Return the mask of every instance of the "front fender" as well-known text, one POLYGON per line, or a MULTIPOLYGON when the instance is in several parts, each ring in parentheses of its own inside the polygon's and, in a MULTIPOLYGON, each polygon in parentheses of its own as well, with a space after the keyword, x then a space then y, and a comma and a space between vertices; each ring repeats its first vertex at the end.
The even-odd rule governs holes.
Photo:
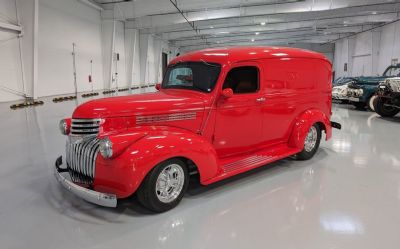
POLYGON ((127 197, 136 191, 147 174, 159 163, 173 157, 183 157, 192 160, 197 167, 199 172, 201 183, 217 175, 218 169, 217 155, 212 145, 202 137, 198 135, 188 131, 176 128, 162 127, 152 127, 152 129, 142 131, 145 135, 138 140, 129 145, 119 156, 111 159, 105 159, 99 155, 96 162, 95 188, 99 190, 114 193, 120 198, 127 197))
POLYGON ((375 94, 378 89, 378 88, 377 84, 376 86, 369 86, 363 87, 363 94, 361 98, 360 98, 362 102, 366 103, 371 96, 375 94))
POLYGON ((326 136, 326 140, 330 139, 332 133, 332 129, 329 118, 326 114, 319 110, 315 109, 311 109, 304 112, 297 117, 293 128, 292 133, 289 139, 289 146, 296 148, 303 149, 304 145, 304 141, 309 130, 312 125, 318 122, 323 124, 324 127, 321 127, 325 130, 326 136))

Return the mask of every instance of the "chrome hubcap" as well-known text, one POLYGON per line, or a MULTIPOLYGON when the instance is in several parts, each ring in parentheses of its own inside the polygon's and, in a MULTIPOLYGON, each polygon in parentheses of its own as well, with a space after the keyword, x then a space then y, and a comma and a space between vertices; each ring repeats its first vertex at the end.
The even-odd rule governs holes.
POLYGON ((317 140, 317 128, 316 130, 315 126, 312 126, 309 131, 306 137, 304 147, 305 151, 310 152, 313 150, 316 144, 317 140))
POLYGON ((183 188, 184 183, 185 179, 184 171, 179 164, 171 164, 162 170, 157 179, 156 184, 156 194, 159 200, 164 203, 169 203, 175 200, 180 194, 183 188))

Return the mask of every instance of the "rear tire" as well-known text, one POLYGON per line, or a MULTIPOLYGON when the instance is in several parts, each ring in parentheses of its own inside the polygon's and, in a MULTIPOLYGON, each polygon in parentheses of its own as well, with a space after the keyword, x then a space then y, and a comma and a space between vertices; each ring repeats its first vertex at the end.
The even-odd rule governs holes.
POLYGON ((189 179, 189 174, 185 163, 178 159, 169 159, 159 164, 150 171, 143 181, 137 192, 137 196, 140 203, 147 208, 158 213, 167 211, 177 206, 183 197, 188 187, 189 179))
POLYGON ((387 99, 383 98, 378 98, 375 108, 376 113, 383 117, 392 117, 396 115, 396 114, 400 112, 400 109, 394 107, 386 106, 384 105, 387 103, 387 99))
POLYGON ((302 151, 300 153, 296 154, 296 159, 301 160, 307 160, 312 158, 315 154, 319 147, 320 142, 321 138, 321 128, 319 124, 316 123, 312 126, 311 126, 309 131, 308 132, 304 142, 304 147, 302 151))

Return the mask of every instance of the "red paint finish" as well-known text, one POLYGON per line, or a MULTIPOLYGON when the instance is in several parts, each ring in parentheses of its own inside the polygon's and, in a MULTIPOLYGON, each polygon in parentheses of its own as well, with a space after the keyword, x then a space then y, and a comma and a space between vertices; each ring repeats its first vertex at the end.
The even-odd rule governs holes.
POLYGON ((159 85, 158 92, 94 100, 83 104, 74 111, 73 118, 99 118, 103 119, 98 138, 107 137, 113 142, 113 158, 105 159, 98 153, 93 188, 98 191, 114 193, 121 199, 135 192, 148 172, 159 163, 169 158, 180 157, 190 160, 198 168, 201 184, 209 184, 297 153, 303 149, 304 139, 310 127, 315 123, 319 123, 326 133, 326 139, 331 138, 331 63, 321 54, 301 49, 270 47, 239 47, 232 48, 208 49, 183 55, 174 59, 170 65, 180 62, 202 62, 217 63, 221 65, 221 71, 215 87, 209 93, 191 90, 175 89, 164 89, 159 85), (253 93, 237 94, 223 90, 224 81, 230 70, 241 66, 252 66, 258 70, 259 89, 253 93))

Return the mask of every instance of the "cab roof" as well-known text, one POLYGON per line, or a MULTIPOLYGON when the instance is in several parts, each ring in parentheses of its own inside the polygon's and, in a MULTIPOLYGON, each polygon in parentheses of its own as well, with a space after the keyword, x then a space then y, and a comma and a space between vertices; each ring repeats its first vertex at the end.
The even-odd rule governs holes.
POLYGON ((319 53, 303 49, 282 47, 254 46, 250 47, 229 47, 215 48, 205 49, 197 51, 189 52, 181 56, 174 58, 169 64, 174 64, 178 62, 197 61, 203 60, 207 62, 213 62, 221 64, 228 64, 242 61, 251 60, 270 58, 311 58, 324 60, 330 63, 330 61, 323 55, 319 53))

